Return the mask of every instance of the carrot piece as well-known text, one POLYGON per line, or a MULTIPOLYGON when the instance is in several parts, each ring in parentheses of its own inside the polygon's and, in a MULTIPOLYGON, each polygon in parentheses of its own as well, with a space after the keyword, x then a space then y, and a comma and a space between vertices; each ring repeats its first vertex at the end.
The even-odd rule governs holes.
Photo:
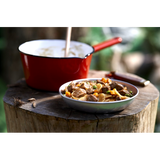
POLYGON ((98 93, 94 93, 93 95, 97 97, 98 97, 98 93))
POLYGON ((71 93, 69 92, 67 92, 65 93, 67 97, 71 97, 71 93))
POLYGON ((103 81, 105 83, 107 83, 107 79, 103 78, 100 80, 103 81))
POLYGON ((107 79, 107 83, 111 84, 112 82, 112 80, 108 78, 107 79))
POLYGON ((79 87, 81 84, 80 83, 75 86, 79 87))
POLYGON ((115 90, 110 90, 110 94, 113 95, 117 94, 116 93, 115 90))
POLYGON ((100 92, 96 89, 95 91, 94 89, 94 93, 98 93, 100 92))

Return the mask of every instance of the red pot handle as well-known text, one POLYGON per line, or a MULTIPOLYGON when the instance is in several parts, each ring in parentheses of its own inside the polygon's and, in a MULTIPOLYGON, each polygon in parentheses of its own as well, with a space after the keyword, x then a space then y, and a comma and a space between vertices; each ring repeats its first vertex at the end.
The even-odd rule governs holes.
POLYGON ((121 43, 122 42, 122 38, 118 37, 115 37, 115 38, 105 41, 96 45, 92 46, 94 48, 94 52, 96 52, 103 49, 111 46, 115 44, 121 43))

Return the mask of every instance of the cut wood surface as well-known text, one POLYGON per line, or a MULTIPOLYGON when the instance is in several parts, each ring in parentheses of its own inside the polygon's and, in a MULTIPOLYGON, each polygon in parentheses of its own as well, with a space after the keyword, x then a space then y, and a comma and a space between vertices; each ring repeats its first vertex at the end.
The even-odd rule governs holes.
MULTIPOLYGON (((77 111, 69 107, 62 99, 58 92, 49 92, 36 90, 26 85, 25 79, 20 79, 16 84, 10 85, 5 94, 3 98, 5 112, 6 116, 7 130, 9 132, 140 132, 154 132, 155 123, 157 111, 159 95, 159 92, 154 85, 150 83, 147 87, 141 87, 137 86, 139 90, 139 94, 131 104, 124 110, 120 112, 107 114, 93 114, 82 112, 77 111)), ((107 71, 98 71, 90 70, 88 77, 91 78, 99 78, 104 77, 107 71)), ((136 75, 128 74, 131 76, 135 76, 136 75)))

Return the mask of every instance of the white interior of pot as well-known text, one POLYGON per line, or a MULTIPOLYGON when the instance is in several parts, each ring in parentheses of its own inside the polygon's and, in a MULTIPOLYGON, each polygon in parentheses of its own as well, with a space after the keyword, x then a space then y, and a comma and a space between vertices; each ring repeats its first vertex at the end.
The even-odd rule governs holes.
MULTIPOLYGON (((39 56, 46 57, 64 57, 65 51, 65 40, 53 40, 48 39, 44 40, 35 40, 23 43, 23 44, 19 46, 19 50, 24 53, 26 54, 39 56)), ((71 41, 70 44, 69 52, 68 57, 78 57, 83 58, 88 54, 93 52, 93 48, 89 45, 84 43, 75 41, 71 41)))

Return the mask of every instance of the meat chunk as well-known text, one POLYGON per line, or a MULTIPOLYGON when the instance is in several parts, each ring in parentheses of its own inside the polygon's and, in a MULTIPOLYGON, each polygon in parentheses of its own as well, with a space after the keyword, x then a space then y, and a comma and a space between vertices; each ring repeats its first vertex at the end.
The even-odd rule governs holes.
POLYGON ((77 89, 76 85, 72 82, 68 85, 68 88, 67 86, 68 91, 72 93, 73 91, 73 90, 77 89))
POLYGON ((87 96, 87 101, 98 101, 98 98, 92 94, 91 94, 87 96))
POLYGON ((90 86, 88 83, 84 82, 80 85, 80 88, 84 89, 88 89, 90 86))
POLYGON ((116 88, 118 91, 123 89, 125 87, 123 85, 116 82, 112 82, 110 85, 111 89, 112 89, 116 88))
POLYGON ((78 98, 84 96, 86 94, 86 90, 82 89, 83 88, 79 88, 75 90, 74 90, 72 94, 74 97, 78 98))
POLYGON ((91 87, 86 90, 87 94, 91 94, 94 93, 93 87, 92 89, 91 87))
POLYGON ((100 83, 104 85, 106 84, 102 81, 100 80, 97 80, 97 83, 100 83))
POLYGON ((130 92, 128 90, 124 88, 125 89, 120 90, 119 93, 124 96, 127 94, 127 95, 131 96, 130 92))
POLYGON ((120 98, 117 94, 116 98, 117 102, 119 100, 121 100, 121 96, 120 98))
POLYGON ((65 89, 60 91, 62 92, 60 93, 65 94, 65 89))
POLYGON ((105 95, 107 91, 111 89, 112 88, 108 85, 106 85, 102 87, 102 93, 105 93, 105 95))

